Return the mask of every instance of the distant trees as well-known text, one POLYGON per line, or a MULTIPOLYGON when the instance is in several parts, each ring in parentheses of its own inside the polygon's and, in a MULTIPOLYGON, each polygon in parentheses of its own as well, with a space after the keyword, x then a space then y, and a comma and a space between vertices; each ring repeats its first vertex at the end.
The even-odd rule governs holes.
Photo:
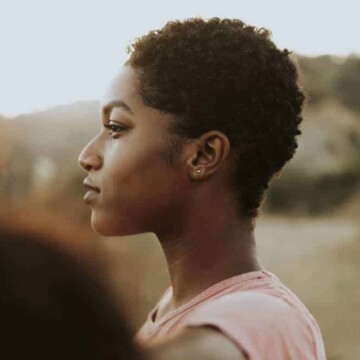
POLYGON ((336 81, 334 85, 334 92, 337 97, 341 100, 343 104, 352 110, 360 113, 360 57, 349 57, 343 65, 337 75, 336 81))
POLYGON ((299 62, 302 76, 301 77, 301 82, 307 93, 309 98, 309 105, 318 105, 324 101, 326 101, 333 96, 332 91, 335 75, 339 70, 340 64, 338 64, 332 56, 321 56, 313 58, 305 57, 299 57, 299 62))
POLYGON ((301 79, 302 84, 307 92, 309 97, 309 104, 315 106, 332 98, 336 99, 351 110, 356 112, 360 112, 360 56, 352 55, 346 58, 340 58, 327 55, 313 58, 307 57, 300 57, 298 58, 302 74, 301 79))

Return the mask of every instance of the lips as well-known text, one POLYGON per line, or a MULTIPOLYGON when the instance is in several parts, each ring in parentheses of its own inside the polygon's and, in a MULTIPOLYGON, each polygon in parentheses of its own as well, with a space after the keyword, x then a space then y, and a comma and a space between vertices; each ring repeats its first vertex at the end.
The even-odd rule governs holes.
POLYGON ((100 188, 94 185, 86 178, 83 182, 84 186, 90 190, 93 191, 100 193, 100 188))
POLYGON ((83 183, 84 185, 88 190, 83 199, 86 204, 89 204, 95 200, 100 193, 100 188, 96 186, 93 185, 89 180, 90 179, 85 179, 83 183))

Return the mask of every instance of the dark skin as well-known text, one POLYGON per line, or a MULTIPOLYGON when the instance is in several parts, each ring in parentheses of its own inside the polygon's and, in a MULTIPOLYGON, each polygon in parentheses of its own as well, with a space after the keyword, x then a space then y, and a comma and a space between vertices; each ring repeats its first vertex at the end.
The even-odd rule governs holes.
MULTIPOLYGON (((138 80, 134 70, 126 65, 111 84, 103 99, 102 106, 102 128, 96 137, 84 148, 79 157, 79 165, 89 172, 88 180, 101 190, 88 203, 92 210, 91 222, 94 230, 103 236, 119 236, 149 232, 156 233, 164 252, 171 278, 173 292, 171 300, 159 309, 157 319, 182 305, 215 283, 236 275, 262 269, 256 255, 252 220, 238 218, 235 195, 229 187, 229 177, 231 165, 229 140, 222 132, 213 130, 195 139, 184 139, 181 145, 181 151, 170 166, 165 159, 173 144, 167 130, 174 117, 147 106, 137 92, 138 80), (111 135, 106 125, 113 126, 111 135), (124 126, 127 130, 121 130, 118 126, 124 126)), ((186 332, 190 330, 193 347, 204 343, 204 333, 210 344, 217 337, 225 350, 233 349, 235 359, 242 359, 240 351, 223 335, 210 328, 185 330, 173 344, 183 344, 179 348, 192 349, 180 342, 190 338, 186 332), (197 345, 193 343, 197 333, 199 341, 197 345)), ((214 351, 208 353, 203 359, 213 359, 214 351)), ((160 354, 164 348, 159 347, 160 354)))

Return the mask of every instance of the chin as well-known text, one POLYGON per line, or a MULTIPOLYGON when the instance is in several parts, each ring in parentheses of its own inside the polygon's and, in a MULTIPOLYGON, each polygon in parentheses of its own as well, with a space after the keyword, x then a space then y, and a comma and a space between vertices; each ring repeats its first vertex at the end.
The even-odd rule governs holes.
POLYGON ((133 235, 141 233, 142 232, 137 229, 135 229, 119 222, 115 224, 108 221, 102 221, 101 219, 97 219, 92 213, 91 222, 91 226, 94 231, 99 235, 106 237, 124 236, 133 235))

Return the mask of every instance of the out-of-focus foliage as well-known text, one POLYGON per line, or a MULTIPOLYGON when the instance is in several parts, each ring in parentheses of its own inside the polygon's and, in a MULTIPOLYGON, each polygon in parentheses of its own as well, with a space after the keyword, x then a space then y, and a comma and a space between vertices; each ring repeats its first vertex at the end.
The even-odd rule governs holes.
POLYGON ((309 101, 310 105, 318 105, 321 103, 326 102, 332 99, 336 99, 352 111, 360 112, 360 57, 354 55, 344 58, 326 55, 314 58, 304 57, 299 57, 298 60, 302 73, 302 77, 301 81, 305 89, 309 96, 309 101))
POLYGON ((341 67, 340 60, 330 56, 321 56, 316 58, 298 57, 298 61, 300 66, 302 76, 301 77, 301 82, 308 95, 309 105, 316 105, 333 97, 333 91, 335 78, 337 73, 341 67))
POLYGON ((334 94, 342 101, 344 105, 357 112, 360 113, 360 57, 349 57, 340 69, 342 70, 337 73, 334 86, 334 94))
POLYGON ((304 112, 304 120, 301 126, 302 134, 299 138, 299 148, 294 158, 285 167, 280 178, 272 182, 265 205, 265 211, 281 213, 320 214, 335 210, 357 195, 360 191, 360 57, 352 55, 346 58, 330 56, 323 56, 312 58, 301 56, 297 58, 301 71, 300 81, 308 96, 308 102, 304 112))
POLYGON ((298 139, 299 147, 295 156, 285 167, 279 179, 273 180, 267 198, 265 209, 270 212, 304 214, 318 214, 336 210, 340 206, 351 200, 360 190, 360 125, 359 116, 337 102, 329 101, 315 107, 309 106, 304 113, 304 121, 301 127, 303 133, 298 139))

